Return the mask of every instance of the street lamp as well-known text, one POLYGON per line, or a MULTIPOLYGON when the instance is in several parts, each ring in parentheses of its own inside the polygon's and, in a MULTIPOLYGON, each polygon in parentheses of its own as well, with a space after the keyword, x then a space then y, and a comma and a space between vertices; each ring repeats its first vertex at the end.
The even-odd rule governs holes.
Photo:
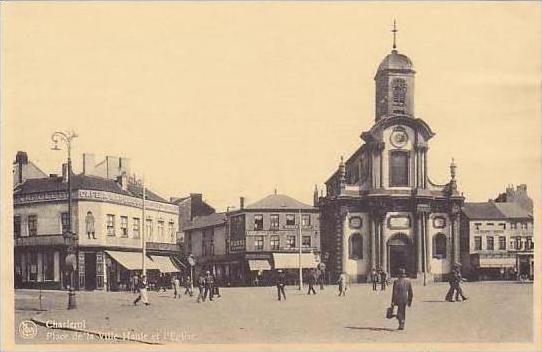
POLYGON ((76 305, 74 285, 74 273, 76 268, 77 258, 75 254, 77 250, 73 247, 77 245, 72 225, 73 224, 72 217, 72 193, 71 176, 72 172, 71 161, 71 141, 78 136, 75 132, 63 132, 57 131, 52 134, 51 138, 54 144, 51 150, 62 150, 59 147, 59 142, 63 142, 66 146, 67 150, 68 163, 67 168, 68 198, 68 234, 67 232, 68 244, 66 260, 68 266, 72 269, 70 272, 70 279, 69 296, 68 309, 75 309, 76 305))

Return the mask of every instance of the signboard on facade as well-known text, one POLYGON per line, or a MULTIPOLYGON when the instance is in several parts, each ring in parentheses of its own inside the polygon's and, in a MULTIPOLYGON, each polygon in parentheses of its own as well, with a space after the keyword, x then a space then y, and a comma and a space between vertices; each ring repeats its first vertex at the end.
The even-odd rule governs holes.
POLYGON ((243 239, 239 239, 241 240, 234 240, 230 241, 230 251, 234 252, 237 251, 243 251, 245 248, 245 240, 243 239))

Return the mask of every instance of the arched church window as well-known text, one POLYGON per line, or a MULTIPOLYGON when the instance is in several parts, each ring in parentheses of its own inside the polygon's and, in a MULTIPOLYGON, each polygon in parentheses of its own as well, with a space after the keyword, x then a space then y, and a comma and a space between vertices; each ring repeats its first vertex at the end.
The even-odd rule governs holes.
POLYGON ((393 97, 393 105, 396 106, 403 107, 405 104, 406 95, 407 87, 405 80, 400 78, 397 78, 392 81, 393 97))
POLYGON ((390 154, 390 187, 407 187, 409 184, 409 155, 407 151, 391 151, 390 154))
POLYGON ((355 233, 350 236, 349 241, 349 259, 362 259, 363 257, 363 244, 362 237, 359 233, 355 233))
POLYGON ((437 258, 442 259, 446 258, 446 248, 447 250, 446 236, 442 233, 437 233, 433 238, 433 257, 437 258))

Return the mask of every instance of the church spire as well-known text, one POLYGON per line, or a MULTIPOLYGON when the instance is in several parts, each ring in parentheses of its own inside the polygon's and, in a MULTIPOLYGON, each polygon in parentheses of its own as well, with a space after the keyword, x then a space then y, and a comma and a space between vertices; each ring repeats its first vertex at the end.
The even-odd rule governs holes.
POLYGON ((393 29, 391 31, 393 34, 393 49, 395 52, 396 48, 396 35, 398 31, 398 29, 396 27, 396 21, 394 18, 393 25, 393 29))

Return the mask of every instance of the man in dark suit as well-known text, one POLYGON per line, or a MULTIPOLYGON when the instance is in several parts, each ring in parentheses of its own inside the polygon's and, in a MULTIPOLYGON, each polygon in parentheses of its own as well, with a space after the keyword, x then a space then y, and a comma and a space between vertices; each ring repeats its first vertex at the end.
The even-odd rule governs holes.
POLYGON ((413 293, 411 284, 410 280, 406 277, 406 273, 405 269, 401 268, 399 270, 399 277, 395 282, 394 280, 391 304, 393 308, 393 306, 398 306, 397 316, 396 316, 399 322, 398 330, 404 330, 405 321, 406 317, 406 308, 407 304, 410 308, 412 301, 413 297, 413 293))
POLYGON ((281 299, 281 294, 285 301, 286 299, 286 297, 284 289, 286 281, 286 279, 285 275, 282 270, 278 270, 276 280, 277 291, 278 295, 278 300, 280 301, 281 299))

